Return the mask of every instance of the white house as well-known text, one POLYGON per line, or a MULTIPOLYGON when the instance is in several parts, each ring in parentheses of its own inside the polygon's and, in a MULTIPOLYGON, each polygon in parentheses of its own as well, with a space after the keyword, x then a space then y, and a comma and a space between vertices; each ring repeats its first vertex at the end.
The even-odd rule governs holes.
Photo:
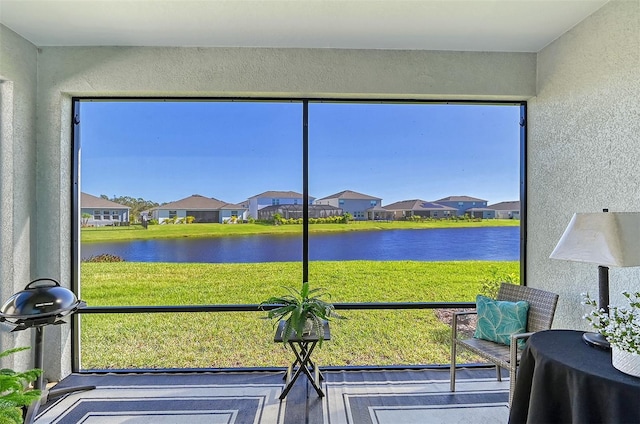
POLYGON ((116 203, 106 199, 85 193, 81 193, 80 205, 81 211, 81 220, 83 226, 93 226, 97 227, 104 226, 112 226, 129 225, 130 207, 116 203))
POLYGON ((231 219, 241 217, 245 210, 241 205, 227 203, 217 199, 203 196, 198 194, 195 194, 186 198, 156 207, 151 210, 152 218, 156 220, 161 224, 169 220, 175 220, 179 222, 189 216, 194 216, 194 223, 222 223, 231 219))

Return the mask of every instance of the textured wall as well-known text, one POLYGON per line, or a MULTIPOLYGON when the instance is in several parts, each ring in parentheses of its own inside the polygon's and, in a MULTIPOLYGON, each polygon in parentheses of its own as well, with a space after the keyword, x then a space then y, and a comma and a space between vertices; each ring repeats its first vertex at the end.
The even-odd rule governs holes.
POLYGON ((535 95, 535 54, 524 53, 516 54, 493 53, 362 50, 220 48, 141 48, 119 47, 84 48, 80 47, 62 48, 43 48, 39 61, 41 87, 47 91, 59 89, 73 94, 92 95, 99 94, 145 96, 274 96, 313 97, 432 98, 455 99, 481 98, 488 99, 523 99, 535 95))
MULTIPOLYGON (((597 266, 547 259, 574 212, 597 212, 607 207, 610 211, 640 211, 640 0, 617 0, 611 2, 540 52, 537 59, 538 77, 537 97, 529 101, 528 186, 528 240, 527 273, 529 285, 558 292, 562 296, 554 327, 571 328, 588 328, 581 317, 586 310, 580 306, 580 293, 588 291, 597 295, 597 266)), ((620 301, 619 293, 625 289, 640 290, 640 268, 610 268, 612 304, 620 301)))
MULTIPOLYGON (((0 301, 3 302, 35 278, 33 272, 35 244, 34 220, 35 210, 36 105, 37 51, 36 47, 3 26, 0 27, 0 226, 0 301)), ((16 346, 31 346, 30 331, 8 334, 10 328, 0 327, 0 351, 16 346)), ((19 368, 30 360, 31 353, 22 353, 17 356, 5 359, 2 365, 19 368)))

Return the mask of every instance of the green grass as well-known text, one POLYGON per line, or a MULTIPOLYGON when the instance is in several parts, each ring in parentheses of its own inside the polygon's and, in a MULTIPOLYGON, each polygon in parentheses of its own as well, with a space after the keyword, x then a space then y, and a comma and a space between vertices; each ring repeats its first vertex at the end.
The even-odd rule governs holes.
MULTIPOLYGON (((81 314, 82 369, 126 368, 184 368, 286 366, 292 358, 292 352, 273 342, 274 324, 263 318, 266 312, 193 313, 189 314, 81 314)), ((119 263, 83 263, 81 268, 82 290, 81 297, 91 306, 232 304, 257 304, 270 296, 283 293, 282 286, 298 286, 302 271, 299 263, 221 264, 119 263)), ((400 262, 346 261, 342 262, 310 262, 310 279, 312 287, 325 287, 332 295, 331 302, 398 302, 473 301, 484 280, 494 275, 519 274, 519 263, 474 261, 452 262, 400 262)), ((450 327, 438 319, 433 310, 355 310, 341 312, 349 318, 331 324, 332 339, 313 354, 319 365, 350 365, 443 364, 449 362, 450 327)), ((471 361, 474 357, 461 355, 461 361, 471 361)))
MULTIPOLYGON (((81 228, 81 243, 104 241, 112 241, 142 239, 154 239, 192 237, 220 237, 234 235, 278 234, 302 234, 302 225, 237 224, 168 224, 166 225, 150 225, 146 230, 139 225, 135 225, 124 227, 95 227, 81 228)), ((380 221, 357 221, 346 224, 314 224, 309 226, 309 232, 373 231, 378 230, 403 229, 451 228, 474 227, 503 226, 520 226, 520 220, 495 219, 491 220, 474 221, 438 220, 421 222, 395 221, 386 222, 380 221)))

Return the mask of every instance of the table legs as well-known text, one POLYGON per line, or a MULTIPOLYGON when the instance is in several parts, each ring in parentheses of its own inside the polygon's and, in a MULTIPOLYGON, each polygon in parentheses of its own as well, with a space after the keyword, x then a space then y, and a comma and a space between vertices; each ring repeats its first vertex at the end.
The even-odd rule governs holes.
POLYGON ((308 341, 295 342, 289 341, 289 344, 293 351, 296 357, 293 363, 289 366, 285 375, 285 386, 279 399, 284 399, 299 376, 303 373, 305 374, 320 397, 325 396, 320 385, 320 381, 324 378, 315 364, 311 360, 311 355, 318 341, 308 341), (291 375, 293 371, 293 376, 291 375))

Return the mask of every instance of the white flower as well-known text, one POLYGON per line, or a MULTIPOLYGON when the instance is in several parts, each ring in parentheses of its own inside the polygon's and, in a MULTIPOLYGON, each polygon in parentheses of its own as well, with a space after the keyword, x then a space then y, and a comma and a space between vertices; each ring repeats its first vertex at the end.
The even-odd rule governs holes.
POLYGON ((608 314, 602 308, 597 310, 597 303, 587 294, 583 294, 583 304, 593 307, 595 309, 582 317, 595 329, 607 339, 611 345, 635 355, 640 355, 640 291, 632 294, 626 291, 622 293, 627 300, 630 306, 610 306, 610 310, 608 314))

